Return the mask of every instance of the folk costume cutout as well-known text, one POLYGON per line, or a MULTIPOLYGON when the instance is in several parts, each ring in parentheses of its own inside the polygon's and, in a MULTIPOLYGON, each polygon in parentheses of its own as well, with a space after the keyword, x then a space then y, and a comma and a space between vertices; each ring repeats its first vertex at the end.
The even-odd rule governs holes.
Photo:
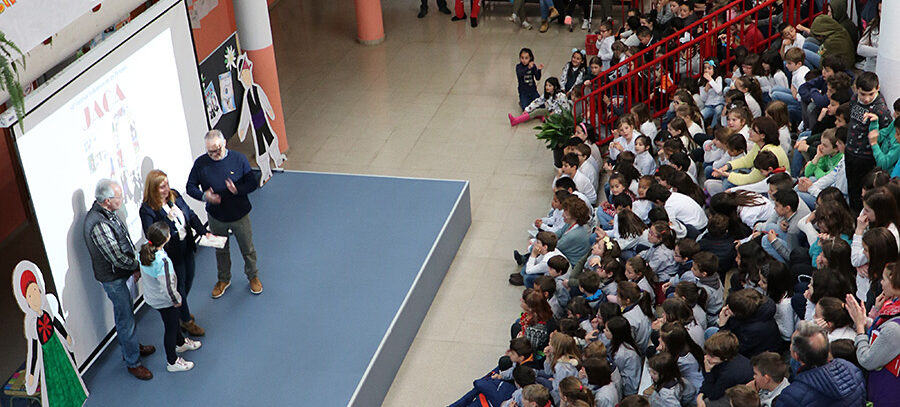
POLYGON ((261 171, 260 186, 264 185, 272 176, 272 170, 270 164, 270 158, 275 164, 275 168, 280 168, 286 157, 279 149, 277 136, 268 121, 275 119, 275 113, 262 87, 254 82, 252 74, 253 65, 245 53, 237 59, 238 74, 244 89, 242 106, 238 128, 239 139, 243 142, 246 136, 248 127, 252 134, 256 155, 256 161, 261 171))
POLYGON ((73 339, 67 332, 60 317, 61 313, 54 306, 57 302, 51 294, 46 293, 44 282, 40 269, 31 261, 21 261, 14 270, 12 283, 14 295, 18 304, 25 314, 24 327, 25 335, 28 342, 28 354, 26 362, 25 381, 27 394, 34 395, 40 389, 42 401, 41 405, 49 407, 76 407, 84 405, 88 392, 74 362, 70 349, 73 339))

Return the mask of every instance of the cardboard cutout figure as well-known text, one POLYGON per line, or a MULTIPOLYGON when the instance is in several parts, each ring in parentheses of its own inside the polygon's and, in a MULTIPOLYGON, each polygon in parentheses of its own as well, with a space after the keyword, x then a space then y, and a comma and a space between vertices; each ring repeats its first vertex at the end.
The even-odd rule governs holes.
POLYGON ((244 53, 238 58, 237 63, 240 81, 245 89, 238 127, 239 140, 243 142, 246 137, 248 126, 252 133, 257 157, 256 161, 261 171, 260 186, 264 185, 272 176, 269 160, 274 161, 276 168, 280 168, 286 157, 281 152, 278 146, 278 139, 269 122, 275 117, 275 113, 262 87, 254 82, 252 74, 252 63, 244 53))
POLYGON ((89 394, 75 365, 69 348, 73 343, 73 338, 67 333, 60 317, 62 313, 50 304, 58 304, 54 296, 46 293, 42 273, 36 265, 29 261, 22 261, 15 267, 12 284, 15 298, 25 314, 24 325, 25 336, 28 342, 28 354, 26 362, 25 381, 27 394, 34 395, 40 388, 43 406, 55 407, 60 406, 82 407, 89 394))

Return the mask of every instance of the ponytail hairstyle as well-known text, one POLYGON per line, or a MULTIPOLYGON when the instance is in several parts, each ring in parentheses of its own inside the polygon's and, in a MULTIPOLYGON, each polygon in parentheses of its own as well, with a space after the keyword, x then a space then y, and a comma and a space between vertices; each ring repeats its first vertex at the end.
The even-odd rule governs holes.
POLYGON ((680 117, 676 117, 668 122, 668 127, 680 133, 677 135, 670 133, 674 137, 679 137, 683 136, 690 137, 690 132, 689 134, 688 128, 684 120, 680 117))
POLYGON ((651 269, 644 259, 639 256, 635 256, 631 258, 625 263, 631 266, 635 273, 647 279, 651 286, 658 284, 658 277, 656 273, 651 269))
POLYGON ((760 104, 762 100, 762 96, 761 87, 758 80, 752 76, 742 76, 734 80, 740 83, 740 86, 747 89, 747 93, 752 97, 760 104))
POLYGON ((624 275, 624 268, 621 263, 617 258, 604 259, 602 264, 602 268, 606 273, 610 274, 615 282, 617 283, 626 279, 624 275))
POLYGON ((611 334, 609 349, 609 355, 615 356, 618 352, 621 345, 627 345, 641 357, 642 353, 635 341, 632 332, 630 324, 623 316, 616 316, 607 321, 606 322, 606 328, 611 334))
POLYGON ((660 221, 652 223, 651 228, 658 234, 662 244, 670 250, 674 250, 676 237, 674 233, 667 223, 660 221))
POLYGON ((660 341, 665 344, 666 351, 677 359, 682 356, 690 354, 695 358, 698 363, 697 368, 700 369, 700 365, 704 359, 704 351, 690 336, 685 327, 676 322, 670 322, 663 324, 660 330, 660 341))
POLYGON ((566 399, 568 405, 572 405, 577 401, 581 401, 585 403, 589 406, 594 406, 594 396, 590 389, 584 386, 577 376, 568 376, 560 381, 559 386, 560 395, 566 399))
POLYGON ((170 229, 168 224, 164 221, 159 221, 150 225, 150 226, 146 232, 147 242, 142 245, 140 249, 140 263, 145 266, 150 266, 154 261, 156 257, 156 251, 160 248, 164 246, 169 239, 170 235, 170 229))
MULTIPOLYGON (((646 316, 650 319, 654 319, 655 317, 652 307, 650 295, 640 289, 636 283, 628 281, 623 281, 618 284, 617 291, 617 295, 620 300, 626 299, 630 302, 629 306, 637 305, 644 314, 646 316)), ((621 300, 619 305, 623 305, 621 300)))
POLYGON ((685 300, 688 306, 692 308, 697 305, 701 305, 701 308, 706 309, 708 298, 708 294, 705 289, 689 281, 680 281, 675 287, 675 295, 685 300))
POLYGON ((831 331, 844 327, 851 326, 853 322, 847 309, 845 304, 842 300, 832 297, 822 297, 815 305, 821 309, 821 316, 824 321, 832 324, 831 331))
POLYGON ((650 358, 648 362, 649 368, 657 372, 658 378, 653 384, 653 388, 658 392, 660 391, 663 385, 674 380, 676 381, 683 382, 682 376, 677 364, 676 358, 671 354, 667 352, 661 352, 650 358))

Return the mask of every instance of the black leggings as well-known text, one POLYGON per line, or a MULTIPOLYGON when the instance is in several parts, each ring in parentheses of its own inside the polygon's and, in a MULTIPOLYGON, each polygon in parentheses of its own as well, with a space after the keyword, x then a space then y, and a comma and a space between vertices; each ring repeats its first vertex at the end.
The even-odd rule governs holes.
POLYGON ((158 309, 163 321, 165 330, 164 337, 164 346, 168 364, 174 364, 177 358, 175 348, 184 344, 185 340, 180 330, 179 312, 177 308, 173 307, 167 307, 169 308, 158 309))

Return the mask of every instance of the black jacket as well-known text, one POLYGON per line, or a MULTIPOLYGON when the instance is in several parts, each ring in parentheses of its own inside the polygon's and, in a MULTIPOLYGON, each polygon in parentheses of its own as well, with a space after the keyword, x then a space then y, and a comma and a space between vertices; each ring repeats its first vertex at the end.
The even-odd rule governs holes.
POLYGON ((780 352, 783 345, 778 327, 774 318, 776 309, 775 302, 771 298, 765 297, 766 302, 759 306, 755 314, 747 318, 731 317, 721 329, 730 331, 736 335, 740 342, 739 353, 749 358, 766 351, 780 352))
POLYGON ((727 389, 737 385, 745 384, 754 378, 753 368, 749 359, 739 353, 735 358, 721 363, 712 368, 710 372, 704 372, 704 380, 700 391, 707 398, 711 400, 717 400, 725 396, 725 392, 727 389))

